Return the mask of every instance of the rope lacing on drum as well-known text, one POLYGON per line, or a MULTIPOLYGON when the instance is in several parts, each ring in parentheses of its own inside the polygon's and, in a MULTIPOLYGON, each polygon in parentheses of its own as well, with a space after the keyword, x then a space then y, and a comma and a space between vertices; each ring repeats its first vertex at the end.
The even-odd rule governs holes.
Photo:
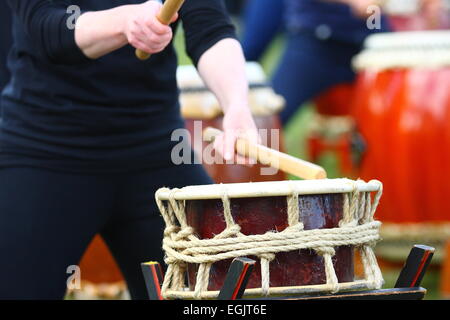
POLYGON ((379 239, 379 233, 380 223, 372 219, 381 196, 382 191, 381 184, 375 199, 372 204, 370 192, 358 192, 358 182, 354 182, 352 192, 343 195, 343 219, 339 224, 339 228, 327 229, 305 230, 302 222, 299 201, 299 193, 292 183, 292 193, 287 197, 287 217, 288 227, 281 232, 270 232, 260 235, 242 235, 240 226, 234 221, 231 210, 231 203, 226 186, 222 186, 222 195, 223 211, 226 227, 223 232, 210 239, 199 239, 194 234, 194 230, 187 225, 184 201, 176 201, 177 189, 172 190, 164 189, 160 192, 169 192, 168 202, 160 201, 157 193, 157 204, 166 223, 165 236, 163 242, 168 268, 162 289, 163 296, 167 298, 184 297, 190 293, 184 290, 184 279, 188 263, 199 264, 195 287, 191 297, 198 299, 213 297, 208 288, 211 267, 214 262, 245 256, 257 256, 261 262, 261 295, 270 295, 270 263, 275 257, 276 253, 307 249, 313 250, 323 257, 326 279, 326 286, 330 292, 337 292, 341 287, 336 274, 333 263, 333 257, 335 253, 335 247, 344 246, 354 246, 360 249, 367 285, 371 288, 379 288, 384 282, 372 248, 379 239))

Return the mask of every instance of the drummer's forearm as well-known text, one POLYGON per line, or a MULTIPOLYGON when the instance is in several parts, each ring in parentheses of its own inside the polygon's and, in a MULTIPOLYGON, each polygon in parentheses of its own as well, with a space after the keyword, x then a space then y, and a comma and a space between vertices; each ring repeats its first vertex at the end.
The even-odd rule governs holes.
POLYGON ((121 6, 109 10, 85 13, 78 18, 76 25, 75 39, 78 46, 87 57, 94 59, 98 58, 122 47, 127 44, 127 39, 123 32, 125 20, 124 18, 129 6, 121 6))
POLYGON ((216 96, 225 113, 230 111, 249 112, 248 101, 249 87, 245 69, 246 63, 240 43, 234 39, 228 38, 218 42, 203 54, 198 63, 198 69, 201 76, 208 87, 216 96))

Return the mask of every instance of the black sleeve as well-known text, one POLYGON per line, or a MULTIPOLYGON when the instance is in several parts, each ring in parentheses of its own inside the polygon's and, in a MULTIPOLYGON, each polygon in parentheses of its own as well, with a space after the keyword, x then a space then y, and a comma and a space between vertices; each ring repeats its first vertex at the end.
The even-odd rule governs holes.
POLYGON ((11 9, 29 38, 36 53, 57 64, 74 64, 87 61, 88 59, 82 52, 75 42, 75 28, 69 28, 67 23, 72 17, 73 13, 67 12, 70 5, 70 1, 59 0, 48 1, 50 0, 7 0, 11 9))
POLYGON ((227 13, 223 0, 186 0, 180 11, 180 17, 182 21, 185 34, 187 52, 196 66, 202 55, 206 51, 219 41, 226 38, 232 38, 237 39, 236 31, 227 13))

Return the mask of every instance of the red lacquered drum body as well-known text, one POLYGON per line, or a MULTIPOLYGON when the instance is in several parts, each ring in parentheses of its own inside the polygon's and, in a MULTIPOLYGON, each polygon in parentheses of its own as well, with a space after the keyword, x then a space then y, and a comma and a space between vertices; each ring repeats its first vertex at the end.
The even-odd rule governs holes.
POLYGON ((405 33, 402 41, 403 34, 391 35, 373 38, 378 41, 368 42, 367 48, 355 62, 359 69, 354 108, 354 114, 358 128, 367 143, 367 150, 364 155, 360 173, 362 179, 378 178, 384 183, 384 198, 377 212, 377 219, 384 222, 403 223, 450 221, 450 70, 449 55, 450 33, 443 32, 431 33, 405 33), (383 47, 383 37, 386 37, 386 47, 383 47), (392 47, 393 42, 398 43, 398 47, 392 47), (439 44, 444 41, 448 46, 439 44), (401 49, 402 44, 408 49, 401 49), (432 42, 437 42, 434 48, 432 42), (418 47, 415 52, 414 46, 418 47))
MULTIPOLYGON (((231 212, 236 223, 241 226, 241 232, 246 235, 264 234, 270 230, 283 231, 287 226, 287 212, 286 197, 268 197, 261 198, 231 199, 231 212)), ((307 250, 295 251, 297 252, 278 253, 270 265, 270 285, 274 287, 324 284, 326 280, 323 258, 314 252, 307 250)), ((300 220, 304 223, 305 230, 329 228, 336 228, 343 215, 342 208, 342 194, 331 194, 329 195, 310 195, 300 196, 299 201, 301 212, 300 220)), ((197 236, 201 239, 209 239, 222 232, 225 228, 225 223, 223 217, 223 205, 221 200, 203 200, 199 201, 187 201, 186 210, 188 224, 196 230, 197 236)), ((350 282, 354 280, 353 254, 353 247, 338 247, 333 262, 339 282, 350 282)), ((214 263, 211 268, 209 290, 220 290, 231 262, 227 260, 214 263)), ((248 288, 256 288, 261 286, 261 272, 260 263, 258 262, 248 284, 248 288)), ((189 265, 189 282, 192 289, 195 284, 196 271, 195 266, 189 265)))
POLYGON ((314 99, 316 114, 311 124, 310 132, 308 133, 307 142, 309 157, 312 162, 319 162, 321 156, 330 153, 335 154, 339 164, 338 168, 340 176, 352 177, 356 176, 352 157, 351 142, 354 125, 351 115, 351 103, 353 99, 354 87, 354 83, 341 83, 329 89, 314 99))
POLYGON ((351 103, 354 90, 354 83, 344 83, 335 86, 331 88, 322 94, 314 100, 316 107, 318 113, 322 115, 333 116, 348 116, 351 111, 351 103))
MULTIPOLYGON (((251 167, 237 164, 224 164, 216 161, 212 165, 210 161, 204 161, 202 154, 209 143, 203 142, 202 131, 208 127, 213 127, 222 130, 223 112, 215 97, 205 86, 194 67, 190 66, 183 66, 178 69, 177 77, 181 92, 180 101, 182 114, 185 120, 186 127, 189 131, 192 145, 198 157, 209 174, 216 183, 229 183, 275 181, 286 180, 286 175, 280 171, 264 170, 262 166, 258 164, 251 167)), ((284 106, 284 99, 277 95, 273 91, 266 83, 266 77, 260 65, 253 63, 248 63, 246 67, 247 74, 250 84, 249 102, 257 127, 260 131, 262 143, 274 149, 283 151, 283 144, 282 127, 279 118, 279 113, 284 106)))

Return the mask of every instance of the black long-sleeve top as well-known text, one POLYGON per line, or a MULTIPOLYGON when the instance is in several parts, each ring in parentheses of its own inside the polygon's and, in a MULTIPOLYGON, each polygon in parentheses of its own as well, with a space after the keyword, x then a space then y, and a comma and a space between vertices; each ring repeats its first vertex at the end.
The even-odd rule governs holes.
MULTIPOLYGON (((75 43, 74 29, 68 27, 73 21, 74 11, 67 10, 75 5, 83 12, 104 10, 127 4, 135 4, 145 2, 137 0, 7 0, 13 12, 13 47, 9 59, 12 77, 2 95, 2 121, 0 125, 0 166, 34 166, 67 171, 123 171, 155 166, 169 161, 171 149, 175 143, 170 139, 172 131, 183 126, 178 103, 178 92, 176 80, 177 57, 172 44, 163 51, 144 62, 137 59, 131 46, 127 46, 96 60, 86 58, 75 43)), ((222 0, 187 0, 179 13, 186 39, 186 50, 196 65, 203 53, 224 38, 236 38, 235 30, 226 13, 222 0)))
POLYGON ((11 14, 8 6, 5 1, 0 1, 0 93, 9 79, 9 72, 7 68, 6 61, 7 54, 11 45, 12 38, 11 33, 11 14))

